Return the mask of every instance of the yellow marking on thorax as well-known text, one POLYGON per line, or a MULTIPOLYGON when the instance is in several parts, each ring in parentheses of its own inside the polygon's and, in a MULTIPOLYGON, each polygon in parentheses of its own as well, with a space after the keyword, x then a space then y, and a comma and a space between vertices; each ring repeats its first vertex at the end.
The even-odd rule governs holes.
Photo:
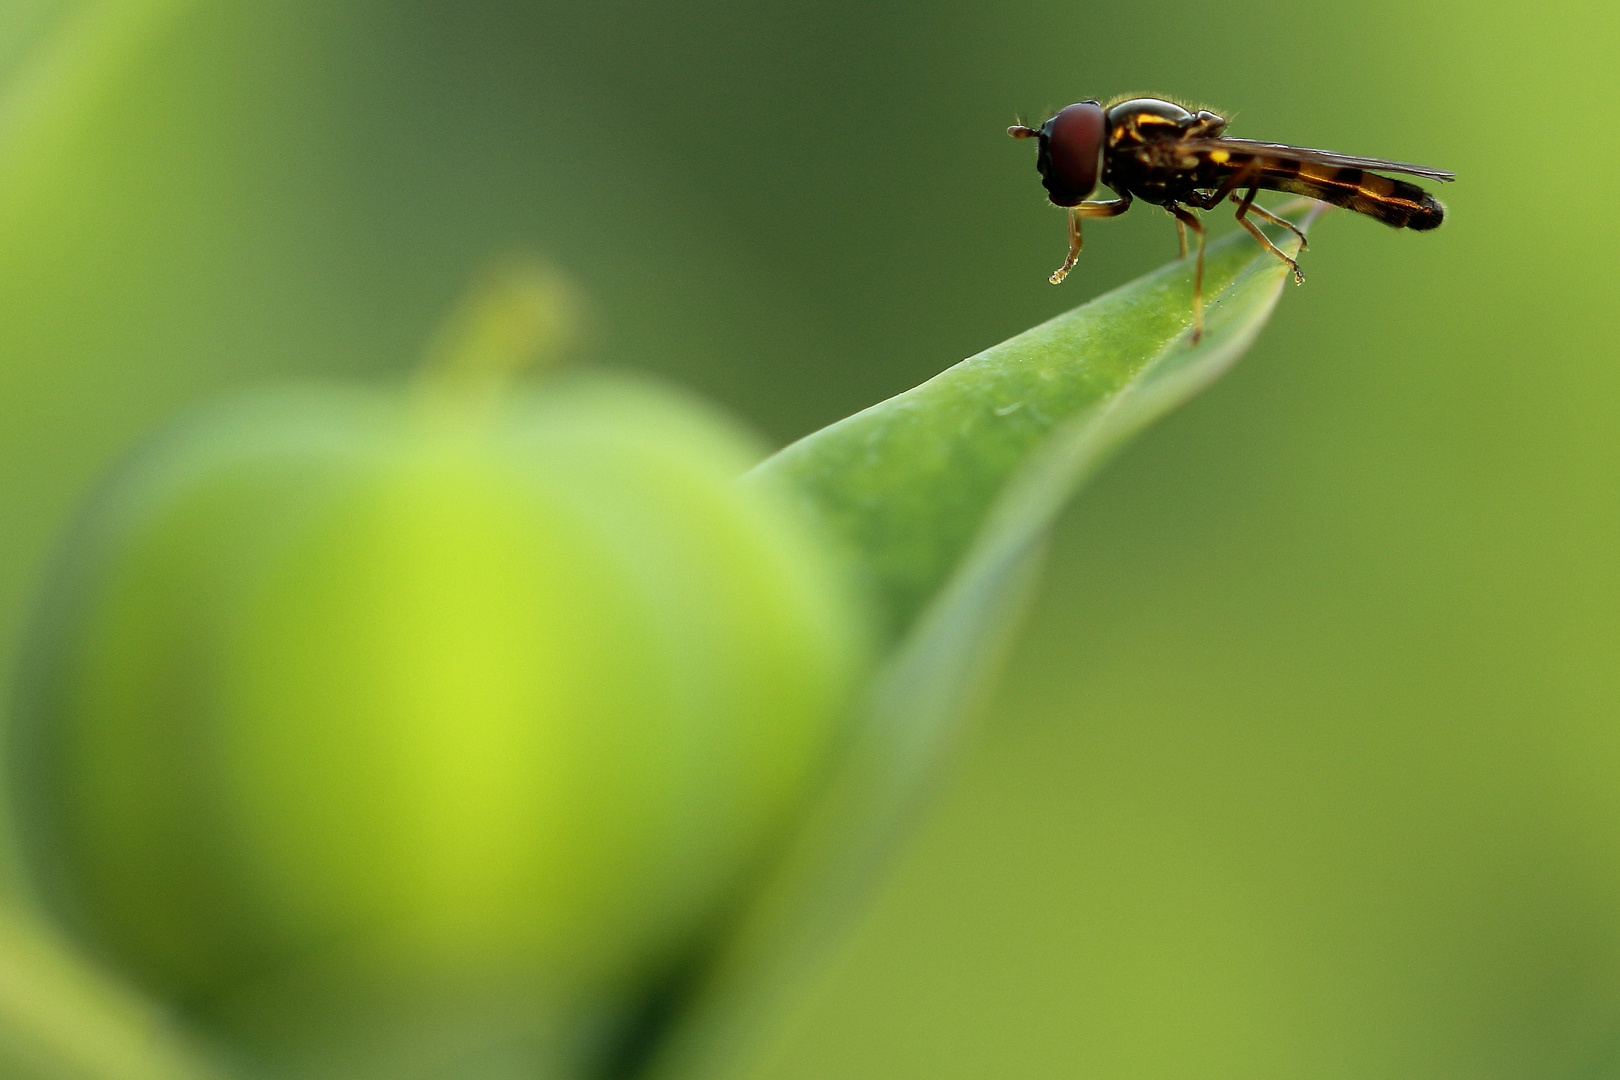
POLYGON ((1224 164, 1228 162, 1231 156, 1229 152, 1225 150, 1212 150, 1208 156, 1210 161, 1216 164, 1224 164))

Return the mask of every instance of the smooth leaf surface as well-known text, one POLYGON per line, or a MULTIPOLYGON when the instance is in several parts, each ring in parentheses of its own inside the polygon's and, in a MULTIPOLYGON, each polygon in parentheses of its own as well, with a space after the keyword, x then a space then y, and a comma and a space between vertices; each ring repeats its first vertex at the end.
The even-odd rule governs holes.
POLYGON ((1273 310, 1288 276, 1286 266, 1241 233, 1210 245, 1206 274, 1206 333, 1196 346, 1190 342, 1191 266, 1180 260, 958 364, 932 380, 796 442, 754 470, 756 481, 794 486, 852 549, 881 593, 900 641, 874 683, 851 741, 821 801, 725 954, 711 983, 655 1068, 659 1080, 722 1080, 754 1063, 818 990, 839 942, 862 907, 998 670, 1038 576, 1049 528, 1076 491, 1125 440, 1214 381, 1247 350, 1273 310))
MULTIPOLYGON (((1209 245, 1205 280, 1207 332, 1192 346, 1191 260, 1179 260, 963 361, 920 385, 797 441, 758 467, 756 477, 802 492, 821 519, 855 551, 880 594, 895 638, 911 625, 979 537, 992 507, 1013 474, 1053 432, 1080 413, 1114 403, 1143 425, 1159 413, 1142 398, 1170 396, 1165 409, 1195 393, 1241 354, 1270 314, 1286 277, 1284 265, 1241 231, 1209 245)), ((1298 243, 1287 233, 1282 247, 1291 252, 1298 243)))

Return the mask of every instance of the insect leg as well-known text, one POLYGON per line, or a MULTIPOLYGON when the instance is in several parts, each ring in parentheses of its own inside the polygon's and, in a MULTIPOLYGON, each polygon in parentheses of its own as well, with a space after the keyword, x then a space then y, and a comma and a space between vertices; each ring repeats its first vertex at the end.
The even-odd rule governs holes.
POLYGON ((1215 190, 1206 195, 1193 190, 1185 196, 1183 200, 1204 210, 1212 209, 1246 182, 1250 182, 1260 174, 1260 163, 1258 159, 1250 159, 1241 166, 1232 170, 1215 190))
POLYGON ((1308 249, 1308 241, 1302 230, 1290 221, 1275 214, 1256 204, 1250 205, 1250 211, 1259 215, 1270 223, 1286 228, 1293 232, 1300 239, 1300 247, 1302 251, 1308 249))
POLYGON ((1194 278, 1193 295, 1194 328, 1192 338, 1194 343, 1200 340, 1203 334, 1202 285, 1204 268, 1205 232, 1203 225, 1196 215, 1172 202, 1166 204, 1166 209, 1176 217, 1177 223, 1193 230, 1197 238, 1197 253, 1194 278))
POLYGON ((1083 244, 1079 206, 1068 208, 1067 218, 1068 222, 1069 248, 1067 256, 1061 266, 1049 276, 1049 281, 1053 284, 1061 283, 1076 263, 1083 244))
POLYGON ((1247 193, 1240 202, 1235 219, 1256 238, 1265 248, 1292 268, 1296 284, 1303 284, 1304 277, 1296 261, 1281 251, 1246 215, 1251 210, 1257 211, 1273 221, 1279 220, 1252 204, 1258 189, 1251 186, 1247 193))
POLYGON ((1179 251, 1178 258, 1185 258, 1188 253, 1186 229, 1181 220, 1177 217, 1176 224, 1178 235, 1179 251))
POLYGON ((1116 200, 1106 201, 1085 201, 1073 208, 1083 217, 1111 217, 1124 213, 1132 205, 1133 199, 1132 195, 1127 194, 1116 200))
POLYGON ((1068 255, 1061 267, 1050 276, 1049 281, 1053 284, 1060 284, 1077 261, 1083 242, 1080 220, 1089 217, 1112 217, 1125 212, 1131 206, 1132 198, 1128 194, 1117 200, 1082 202, 1068 209, 1068 217, 1070 245, 1068 255))

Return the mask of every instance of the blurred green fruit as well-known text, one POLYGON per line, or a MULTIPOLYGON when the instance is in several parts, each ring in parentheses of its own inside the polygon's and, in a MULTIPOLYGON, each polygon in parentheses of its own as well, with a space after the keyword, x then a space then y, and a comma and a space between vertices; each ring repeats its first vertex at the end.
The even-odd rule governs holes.
POLYGON ((447 393, 392 394, 330 387, 255 397, 201 418, 142 454, 95 499, 59 564, 35 634, 16 732, 16 787, 25 839, 46 905, 127 975, 209 1026, 250 1043, 342 1041, 356 1025, 426 1029, 463 1006, 483 1024, 506 1008, 519 1028, 559 1002, 623 999, 690 950, 824 761, 865 658, 864 622, 839 566, 780 505, 734 482, 753 456, 734 430, 680 398, 630 383, 588 380, 493 404, 447 393))

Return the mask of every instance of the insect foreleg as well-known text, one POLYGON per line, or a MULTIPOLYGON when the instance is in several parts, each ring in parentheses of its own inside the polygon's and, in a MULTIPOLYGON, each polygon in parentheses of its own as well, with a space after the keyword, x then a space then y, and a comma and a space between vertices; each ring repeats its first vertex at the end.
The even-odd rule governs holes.
POLYGON ((1081 227, 1081 215, 1077 206, 1069 208, 1067 213, 1069 242, 1068 254, 1061 266, 1049 276, 1049 281, 1053 284, 1060 284, 1075 264, 1083 245, 1083 237, 1081 227))
POLYGON ((1084 201, 1068 209, 1069 241, 1069 252, 1062 266, 1050 276, 1049 281, 1053 284, 1061 283, 1075 264, 1083 245, 1081 219, 1089 217, 1109 217, 1116 216, 1128 210, 1132 202, 1132 198, 1128 193, 1118 200, 1106 201, 1084 201))
POLYGON ((1079 204, 1072 209, 1082 217, 1111 217, 1124 213, 1132 204, 1133 198, 1128 194, 1116 200, 1104 201, 1087 201, 1079 204))

